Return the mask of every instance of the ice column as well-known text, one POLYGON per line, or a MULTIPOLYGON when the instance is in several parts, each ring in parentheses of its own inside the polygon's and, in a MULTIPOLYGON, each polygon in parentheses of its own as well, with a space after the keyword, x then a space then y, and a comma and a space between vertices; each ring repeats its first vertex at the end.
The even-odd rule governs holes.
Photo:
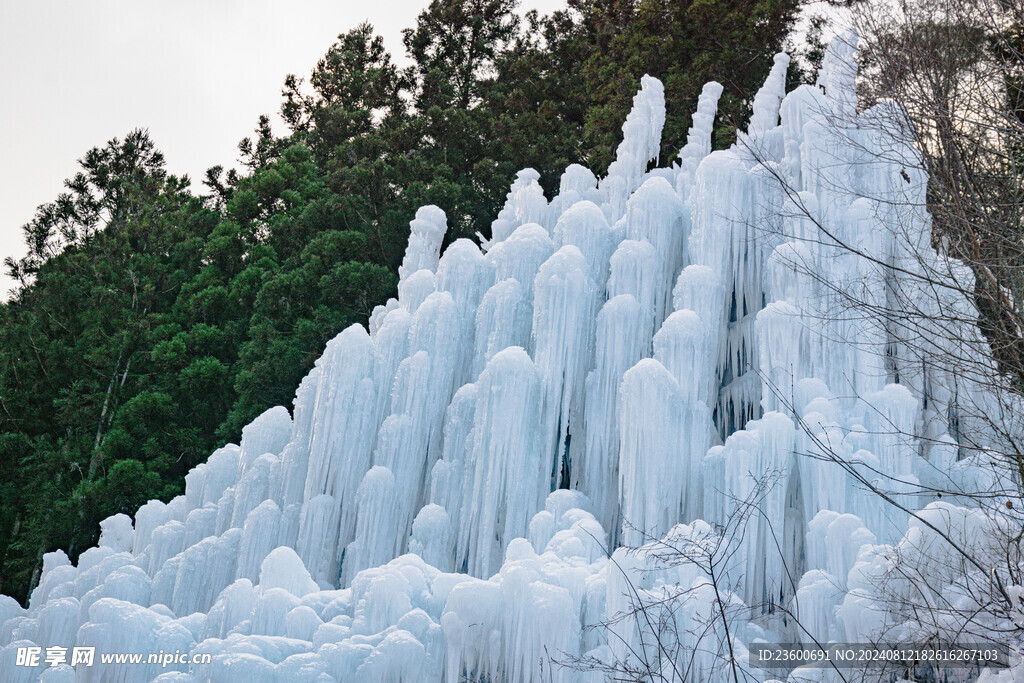
POLYGON ((539 444, 548 461, 548 475, 553 488, 568 475, 571 464, 568 460, 566 440, 575 430, 570 426, 581 418, 584 398, 584 385, 592 356, 595 317, 598 303, 598 290, 591 276, 587 261, 577 247, 568 245, 561 248, 542 265, 535 280, 535 293, 533 317, 534 356, 537 368, 543 378, 542 427, 539 444))
POLYGON ((421 270, 436 271, 442 242, 447 229, 446 216, 443 210, 435 206, 423 206, 417 212, 414 220, 410 222, 411 232, 404 258, 402 264, 399 268, 399 280, 403 280, 421 270))
POLYGON ((618 522, 618 484, 619 430, 618 418, 620 399, 619 388, 624 373, 645 355, 649 343, 645 331, 644 311, 631 294, 621 294, 610 299, 602 308, 597 319, 597 338, 594 369, 587 375, 585 410, 585 439, 576 438, 572 444, 573 480, 572 485, 587 494, 594 503, 601 525, 615 534, 618 522))
POLYGON ((623 140, 617 148, 616 158, 609 167, 608 175, 600 181, 599 188, 605 196, 606 204, 602 207, 610 223, 617 221, 623 214, 626 200, 641 183, 649 161, 659 158, 662 130, 665 120, 664 86, 656 79, 645 75, 641 80, 641 88, 633 100, 633 106, 623 126, 623 140))
POLYGON ((713 131, 718 102, 724 87, 717 82, 711 81, 704 85, 698 100, 697 108, 692 117, 692 124, 687 134, 687 142, 678 154, 680 164, 676 184, 677 191, 684 200, 688 197, 694 181, 697 168, 702 159, 711 153, 713 131))
POLYGON ((619 490, 622 525, 621 541, 624 545, 639 546, 665 533, 682 516, 690 465, 680 448, 689 435, 684 431, 686 402, 677 381, 660 362, 645 358, 624 374, 620 390, 621 400, 619 419, 620 444, 619 467, 619 490))
POLYGON ((530 517, 542 506, 550 478, 548 457, 543 457, 538 436, 540 430, 541 376, 534 364, 522 348, 510 347, 498 353, 490 361, 477 382, 478 388, 467 475, 472 484, 463 500, 463 523, 459 527, 458 556, 467 558, 468 573, 486 578, 498 567, 503 549, 514 537, 525 535, 530 517))
POLYGON ((548 203, 538 182, 540 174, 532 168, 527 168, 518 172, 509 192, 506 196, 506 202, 491 226, 491 240, 485 240, 482 235, 478 235, 485 251, 490 251, 493 247, 507 239, 520 225, 531 223, 546 225, 548 221, 548 203))
POLYGON ((318 363, 320 370, 312 432, 297 551, 316 580, 334 584, 337 576, 340 551, 353 535, 355 523, 355 494, 363 475, 370 465, 370 456, 376 432, 376 389, 373 380, 376 359, 372 342, 364 328, 353 325, 330 342, 318 363), (324 541, 332 538, 339 539, 335 542, 324 541))

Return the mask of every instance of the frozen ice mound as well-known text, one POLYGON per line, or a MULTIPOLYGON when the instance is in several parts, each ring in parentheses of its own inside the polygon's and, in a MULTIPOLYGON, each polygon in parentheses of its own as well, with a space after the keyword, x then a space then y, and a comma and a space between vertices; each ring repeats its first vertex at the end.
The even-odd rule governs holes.
MULTIPOLYGON (((877 265, 929 247, 930 223, 922 211, 912 223, 916 244, 895 243, 868 197, 903 197, 924 204, 924 181, 907 184, 900 176, 902 147, 890 163, 865 163, 864 153, 895 146, 857 114, 849 36, 828 50, 818 85, 785 92, 786 55, 779 55, 736 147, 711 152, 711 131, 722 86, 710 82, 701 93, 686 145, 668 166, 647 170, 659 152, 666 107, 662 83, 646 75, 623 127, 623 141, 605 179, 576 164, 565 170, 558 195, 548 202, 532 169, 520 171, 486 241, 457 240, 441 254, 447 216, 433 205, 418 210, 399 274, 398 297, 375 309, 367 328, 352 326, 333 339, 297 391, 292 409, 273 407, 244 428, 240 445, 226 445, 186 475, 184 495, 104 520, 98 547, 83 552, 73 566, 61 550, 47 555, 27 609, 0 595, 0 681, 321 681, 602 680, 595 667, 627 668, 652 647, 658 629, 634 615, 636 604, 677 602, 669 621, 677 646, 659 665, 670 680, 732 680, 721 659, 728 646, 741 661, 750 642, 799 636, 782 615, 798 612, 817 639, 864 640, 891 621, 876 580, 893 555, 944 553, 935 527, 966 541, 992 531, 985 515, 923 494, 914 484, 948 474, 966 486, 984 476, 972 460, 958 460, 949 419, 957 400, 952 373, 903 347, 886 363, 871 346, 891 342, 878 320, 829 316, 829 288, 855 285, 873 297, 894 273, 877 265), (98 652, 181 652, 189 661, 162 665, 17 666, 16 651, 29 646, 96 647, 98 652), (862 485, 883 476, 901 482, 895 496, 918 517, 884 505, 862 485), (736 532, 737 504, 756 499, 760 510, 736 532), (835 236, 864 250, 861 256, 844 252, 835 236)), ((927 579, 935 593, 956 600, 955 578, 938 571, 927 579)))

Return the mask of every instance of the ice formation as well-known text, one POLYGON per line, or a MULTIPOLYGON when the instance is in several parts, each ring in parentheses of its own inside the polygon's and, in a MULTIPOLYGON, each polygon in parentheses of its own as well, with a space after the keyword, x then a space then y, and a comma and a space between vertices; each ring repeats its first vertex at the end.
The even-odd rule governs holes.
MULTIPOLYGON (((297 391, 292 412, 274 407, 244 429, 241 444, 222 447, 187 475, 185 495, 103 521, 99 545, 81 554, 75 567, 60 550, 47 556, 27 609, 0 595, 0 680, 321 681, 602 680, 599 666, 626 670, 654 646, 651 623, 629 616, 639 602, 678 601, 669 623, 677 643, 654 666, 668 680, 733 680, 725 652, 742 662, 757 639, 865 640, 887 622, 876 578, 892 553, 939 552, 934 528, 981 533, 993 522, 975 511, 910 491, 939 471, 980 477, 957 453, 954 376, 901 348, 885 359, 871 349, 895 343, 877 320, 829 317, 825 283, 862 287, 866 296, 883 296, 893 272, 840 248, 840 240, 884 261, 929 252, 927 214, 915 217, 916 244, 893 240, 878 196, 923 204, 924 177, 902 178, 900 162, 869 163, 872 152, 894 145, 868 124, 879 110, 858 114, 852 78, 853 48, 847 35, 829 49, 818 83, 785 94, 786 55, 779 55, 736 146, 711 152, 711 132, 721 86, 710 82, 701 93, 686 145, 669 166, 647 170, 657 159, 666 107, 661 83, 645 76, 608 176, 600 180, 578 164, 565 169, 557 196, 548 202, 532 169, 520 171, 483 247, 458 239, 441 254, 447 218, 436 206, 416 212, 396 298, 374 311, 367 329, 354 325, 333 339, 297 391), (17 667, 18 647, 95 646, 102 652, 175 652, 212 655, 210 663, 17 667), (907 486, 906 502, 916 517, 881 504, 854 477, 889 477, 907 486), (846 468, 819 457, 823 443, 836 449, 846 468), (735 530, 744 500, 760 509, 735 530), (693 561, 665 561, 665 542, 693 561)), ((948 590, 949 576, 928 577, 936 592, 948 590)))

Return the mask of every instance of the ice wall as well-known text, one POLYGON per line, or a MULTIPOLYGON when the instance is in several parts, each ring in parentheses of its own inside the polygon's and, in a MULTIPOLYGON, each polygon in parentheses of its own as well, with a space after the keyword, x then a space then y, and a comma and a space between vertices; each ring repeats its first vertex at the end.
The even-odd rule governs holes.
MULTIPOLYGON (((548 202, 532 169, 520 171, 487 239, 455 241, 441 254, 447 218, 436 206, 416 212, 396 298, 332 340, 297 391, 292 411, 274 407, 245 428, 240 446, 227 445, 187 475, 185 495, 104 521, 100 541, 72 566, 62 552, 49 553, 27 610, 0 596, 0 680, 325 681, 602 680, 596 669, 630 671, 654 648, 658 673, 668 680, 733 680, 725 657, 744 663, 749 642, 794 637, 794 615, 818 639, 864 640, 885 621, 872 573, 894 547, 910 553, 923 533, 917 518, 880 503, 863 484, 880 481, 913 511, 933 501, 914 486, 939 468, 969 479, 972 465, 957 461, 954 376, 900 344, 893 330, 870 318, 837 315, 836 289, 853 289, 885 306, 901 282, 885 262, 908 267, 914 254, 930 254, 928 215, 892 216, 890 199, 923 206, 925 180, 897 163, 914 155, 869 124, 887 111, 857 112, 852 76, 855 40, 845 35, 828 50, 819 84, 784 93, 788 56, 779 55, 736 146, 711 152, 711 133, 721 85, 704 86, 684 149, 670 166, 646 170, 657 159, 666 107, 661 83, 645 75, 609 174, 601 180, 577 164, 565 170, 558 195, 548 202), (213 655, 210 664, 16 666, 19 646, 96 646, 100 652, 158 651, 213 655), (670 652, 655 645, 659 630, 635 612, 643 604, 677 606, 660 626, 676 639, 670 652), (893 238, 897 220, 912 240, 893 238), (665 557, 666 543, 689 560, 665 557)), ((985 525, 968 510, 949 507, 975 529, 985 525)))

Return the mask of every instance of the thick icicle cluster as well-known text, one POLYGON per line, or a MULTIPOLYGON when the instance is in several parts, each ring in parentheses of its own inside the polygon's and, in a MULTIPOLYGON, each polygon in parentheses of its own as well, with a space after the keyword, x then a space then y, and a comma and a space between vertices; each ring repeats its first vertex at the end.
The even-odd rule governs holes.
MULTIPOLYGON (((852 76, 853 50, 848 35, 830 47, 818 84, 784 93, 788 56, 779 55, 737 147, 711 152, 711 132, 721 85, 704 86, 686 143, 673 166, 646 170, 658 154, 666 107, 661 83, 645 76, 607 178, 575 165, 565 170, 557 197, 547 201, 532 169, 520 171, 483 247, 460 239, 441 252, 447 218, 436 206, 416 213, 396 298, 374 311, 367 329, 354 325, 333 339, 296 393, 293 412, 274 407, 245 428, 240 446, 226 445, 187 475, 185 495, 105 520, 99 544, 71 563, 62 552, 49 553, 27 609, 0 596, 0 680, 323 681, 600 680, 602 675, 560 662, 627 669, 654 640, 650 622, 628 616, 639 602, 679 601, 670 623, 677 645, 658 665, 667 679, 732 680, 720 657, 729 649, 740 661, 754 639, 802 638, 782 615, 798 612, 805 628, 817 639, 864 640, 888 624, 876 578, 894 552, 907 556, 934 542, 934 530, 878 502, 852 476, 907 487, 903 502, 958 534, 983 532, 992 522, 979 514, 911 491, 938 471, 966 480, 980 476, 972 461, 957 460, 954 376, 904 348, 879 321, 833 315, 829 292, 839 285, 883 298, 901 283, 877 263, 930 253, 927 214, 912 216, 910 243, 887 230, 885 197, 921 206, 926 179, 907 173, 891 152, 912 156, 869 124, 882 110, 857 115, 852 76), (26 667, 14 664, 18 647, 96 646, 100 652, 176 652, 213 655, 211 663, 26 667), (661 537, 694 561, 666 562, 661 537), (827 462, 822 443, 839 454, 849 471, 827 462), (742 502, 755 500, 763 514, 743 516, 742 502), (924 450, 919 435, 940 444, 924 450)), ((934 576, 934 591, 950 591, 948 577, 934 576)))

